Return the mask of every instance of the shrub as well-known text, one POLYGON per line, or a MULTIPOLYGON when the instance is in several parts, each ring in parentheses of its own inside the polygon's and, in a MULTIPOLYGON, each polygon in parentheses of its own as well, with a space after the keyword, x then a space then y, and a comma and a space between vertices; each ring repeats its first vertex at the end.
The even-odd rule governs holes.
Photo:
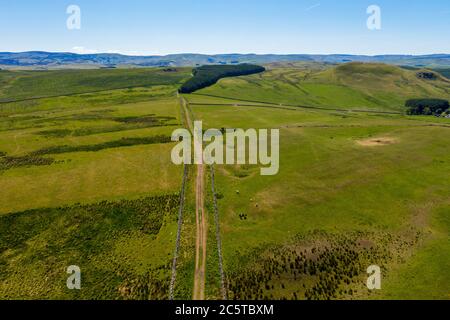
POLYGON ((428 115, 437 114, 439 115, 447 111, 450 107, 448 100, 438 99, 412 99, 405 102, 407 103, 404 105, 408 108, 407 113, 410 115, 428 115))

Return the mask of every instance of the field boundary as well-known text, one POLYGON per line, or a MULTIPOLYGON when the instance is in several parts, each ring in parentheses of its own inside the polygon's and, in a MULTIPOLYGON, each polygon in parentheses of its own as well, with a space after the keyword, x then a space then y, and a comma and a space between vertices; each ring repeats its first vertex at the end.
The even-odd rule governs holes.
MULTIPOLYGON (((192 93, 192 95, 195 95, 211 97, 238 101, 256 103, 264 104, 274 106, 299 108, 317 110, 333 111, 346 112, 372 113, 375 114, 385 114, 402 115, 405 113, 390 111, 373 110, 353 109, 342 109, 331 107, 330 108, 326 107, 305 106, 303 105, 281 104, 277 104, 272 102, 252 100, 232 98, 223 96, 214 95, 206 94, 192 93)), ((229 104, 232 105, 234 104, 229 104)))
POLYGON ((264 108, 277 109, 295 111, 299 111, 298 108, 290 107, 285 107, 279 106, 281 107, 266 105, 244 104, 227 104, 223 103, 219 104, 215 103, 199 103, 191 102, 188 104, 195 106, 227 106, 246 107, 251 107, 264 108))
POLYGON ((184 205, 185 199, 185 192, 187 180, 189 169, 187 165, 184 165, 184 170, 181 190, 180 195, 180 201, 178 219, 178 225, 176 243, 173 261, 172 268, 172 275, 170 284, 169 295, 169 300, 174 300, 174 295, 176 278, 177 274, 177 265, 180 248, 182 228, 183 222, 184 205))
MULTIPOLYGON (((131 86, 106 89, 90 91, 76 93, 72 93, 56 95, 42 96, 36 97, 32 97, 20 99, 11 99, 1 100, 0 98, 0 105, 10 104, 14 103, 30 101, 46 99, 58 98, 63 97, 69 97, 78 96, 86 94, 98 93, 105 92, 121 90, 129 89, 144 88, 149 88, 157 86, 170 86, 172 85, 162 84, 156 84, 154 85, 149 85, 131 86)), ((173 84, 174 87, 177 84, 173 84)))
MULTIPOLYGON (((176 279, 177 275, 177 266, 180 248, 181 241, 181 237, 183 222, 183 218, 185 198, 185 192, 186 188, 189 169, 188 165, 184 163, 184 169, 182 183, 180 198, 180 203, 178 219, 178 225, 176 243, 173 260, 172 267, 172 274, 170 286, 169 291, 169 300, 174 300, 175 288, 176 279)), ((180 111, 181 121, 184 122, 185 126, 190 127, 186 117, 185 110, 184 102, 182 98, 180 98, 180 111)))

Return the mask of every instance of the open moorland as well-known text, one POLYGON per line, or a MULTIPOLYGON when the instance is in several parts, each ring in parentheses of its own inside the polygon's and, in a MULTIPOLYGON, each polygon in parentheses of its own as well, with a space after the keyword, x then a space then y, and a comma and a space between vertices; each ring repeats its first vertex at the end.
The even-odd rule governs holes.
POLYGON ((0 181, 1 191, 0 228, 0 297, 26 299, 167 299, 176 234, 182 169, 172 164, 170 157, 172 131, 181 126, 180 109, 175 95, 180 84, 189 77, 190 70, 141 69, 135 70, 57 71, 47 72, 2 72, 2 99, 15 101, 0 104, 0 181), (67 277, 66 268, 71 265, 79 265, 83 273, 83 290, 76 292, 68 290, 65 284, 67 277))

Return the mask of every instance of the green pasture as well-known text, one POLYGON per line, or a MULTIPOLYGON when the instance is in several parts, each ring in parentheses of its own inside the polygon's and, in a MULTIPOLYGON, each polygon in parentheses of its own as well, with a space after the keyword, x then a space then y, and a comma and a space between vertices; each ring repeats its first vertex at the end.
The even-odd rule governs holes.
MULTIPOLYGON (((219 202, 225 267, 230 274, 238 274, 259 267, 247 259, 252 254, 273 246, 284 246, 297 236, 304 237, 316 230, 332 235, 345 235, 356 231, 365 234, 387 233, 404 241, 403 247, 394 253, 401 257, 386 266, 387 272, 382 293, 367 296, 367 289, 357 295, 363 298, 448 298, 448 278, 445 271, 449 264, 448 224, 432 222, 445 219, 449 206, 448 200, 450 159, 447 139, 450 121, 431 117, 408 117, 401 115, 390 115, 303 109, 289 110, 279 105, 251 107, 214 105, 228 101, 193 94, 187 96, 196 119, 203 119, 204 128, 280 128, 280 173, 272 177, 260 176, 258 166, 216 166, 216 188, 223 197, 219 202), (388 139, 389 143, 366 147, 364 141, 388 139), (413 231, 421 234, 421 244, 410 244, 413 231), (197 100, 207 105, 196 105, 197 100), (246 220, 239 218, 244 213, 246 220)), ((278 101, 277 94, 260 87, 244 87, 246 78, 222 80, 219 84, 201 91, 231 98, 237 90, 241 93, 235 98, 262 101, 278 101)), ((292 291, 300 292, 304 281, 288 282, 292 291)))

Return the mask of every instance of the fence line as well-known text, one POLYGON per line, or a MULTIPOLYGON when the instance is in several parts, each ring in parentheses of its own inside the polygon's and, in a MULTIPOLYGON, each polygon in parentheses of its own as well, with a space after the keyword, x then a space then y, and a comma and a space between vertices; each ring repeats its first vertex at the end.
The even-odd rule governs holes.
POLYGON ((218 250, 219 262, 219 268, 221 279, 221 291, 223 300, 227 300, 227 293, 225 285, 225 277, 223 265, 222 250, 221 238, 220 233, 220 225, 218 209, 217 202, 217 198, 215 190, 215 182, 214 167, 215 166, 211 165, 211 182, 213 198, 214 211, 214 215, 216 227, 216 237, 218 250))
POLYGON ((173 261, 172 268, 172 275, 170 284, 169 295, 169 300, 174 300, 174 292, 177 273, 177 264, 179 252, 180 250, 181 236, 183 220, 183 216, 185 197, 185 191, 186 183, 188 175, 188 166, 184 164, 184 169, 182 186, 180 194, 180 202, 178 218, 178 227, 177 234, 176 243, 173 261))

